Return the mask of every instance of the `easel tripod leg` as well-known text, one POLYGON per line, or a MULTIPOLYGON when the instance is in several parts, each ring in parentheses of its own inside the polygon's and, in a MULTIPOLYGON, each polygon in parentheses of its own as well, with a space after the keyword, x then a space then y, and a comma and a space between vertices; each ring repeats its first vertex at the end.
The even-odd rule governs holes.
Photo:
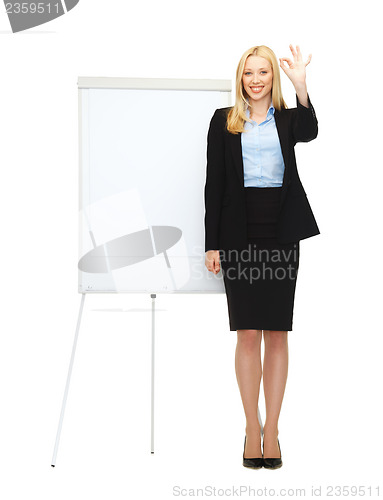
POLYGON ((65 410, 67 398, 69 390, 70 381, 74 360, 76 349, 82 314, 85 298, 85 294, 83 292, 80 307, 74 340, 68 372, 67 378, 61 410, 60 416, 54 449, 51 465, 53 467, 55 467, 62 426, 65 410))
POLYGON ((154 454, 154 377, 154 372, 155 364, 154 366, 155 358, 155 302, 156 294, 151 294, 152 302, 152 325, 151 348, 151 453, 154 454))

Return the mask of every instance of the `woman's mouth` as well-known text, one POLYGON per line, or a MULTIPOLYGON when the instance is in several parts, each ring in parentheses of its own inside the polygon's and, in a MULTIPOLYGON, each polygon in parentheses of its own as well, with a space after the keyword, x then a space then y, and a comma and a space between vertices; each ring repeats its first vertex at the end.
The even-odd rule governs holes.
POLYGON ((260 93, 262 91, 263 87, 264 86, 259 86, 257 87, 250 87, 253 93, 260 93))

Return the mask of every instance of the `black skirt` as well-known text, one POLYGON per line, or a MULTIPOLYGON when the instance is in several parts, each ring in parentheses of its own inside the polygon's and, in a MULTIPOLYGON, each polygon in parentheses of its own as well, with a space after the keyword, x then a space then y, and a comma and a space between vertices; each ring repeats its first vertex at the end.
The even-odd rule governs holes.
POLYGON ((232 250, 226 251, 220 250, 220 259, 227 300, 230 327, 231 331, 246 329, 292 331, 294 301, 297 275, 299 264, 299 241, 285 244, 278 243, 276 237, 276 225, 278 216, 281 187, 275 187, 261 188, 248 186, 245 190, 247 214, 247 226, 248 246, 246 250, 232 250))

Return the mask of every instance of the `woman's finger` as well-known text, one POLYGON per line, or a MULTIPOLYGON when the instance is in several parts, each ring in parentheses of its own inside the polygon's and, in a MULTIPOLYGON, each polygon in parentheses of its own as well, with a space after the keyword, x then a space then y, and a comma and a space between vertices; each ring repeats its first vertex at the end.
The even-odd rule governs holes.
POLYGON ((297 53, 294 48, 292 44, 289 45, 289 46, 292 53, 295 59, 297 57, 297 53))
POLYGON ((302 60, 302 56, 299 45, 295 46, 297 47, 297 60, 302 60))
POLYGON ((306 67, 310 62, 312 57, 312 54, 309 54, 307 62, 305 63, 306 67))
POLYGON ((216 259, 214 259, 214 272, 218 273, 220 269, 220 265, 218 260, 216 259))
POLYGON ((293 61, 292 63, 291 59, 285 58, 280 58, 281 63, 281 67, 284 69, 285 69, 283 63, 283 61, 286 61, 289 67, 293 66, 293 61))
POLYGON ((219 252, 214 252, 211 256, 211 254, 206 254, 205 259, 205 266, 210 272, 217 273, 220 271, 220 261, 219 252), (217 254, 217 253, 218 253, 218 257, 217 254))
POLYGON ((209 259, 206 256, 205 261, 205 267, 206 267, 208 271, 211 271, 211 267, 209 259))

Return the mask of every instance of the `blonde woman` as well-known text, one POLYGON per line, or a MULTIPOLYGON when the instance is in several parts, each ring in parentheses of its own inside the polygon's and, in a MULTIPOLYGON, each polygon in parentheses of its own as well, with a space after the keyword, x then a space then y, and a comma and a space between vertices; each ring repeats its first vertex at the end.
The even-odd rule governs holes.
POLYGON ((314 236, 320 233, 297 170, 294 147, 297 142, 309 142, 318 136, 318 122, 306 88, 306 66, 311 62, 311 53, 305 62, 298 46, 289 45, 293 59, 279 58, 279 65, 295 87, 297 107, 288 109, 282 95, 279 66, 274 52, 267 46, 261 45, 250 48, 241 56, 236 73, 236 98, 234 106, 216 110, 210 122, 207 144, 207 165, 205 191, 205 266, 215 274, 222 270, 227 300, 230 331, 237 331, 235 370, 246 419, 243 466, 257 469, 262 468, 275 469, 283 466, 278 434, 278 422, 288 374, 288 331, 292 331, 293 312, 296 282, 299 264, 300 240, 314 236), (262 375, 265 396, 266 418, 263 429, 258 418, 259 391, 262 375), (263 367, 261 361, 261 345, 263 335, 265 349, 263 367))

